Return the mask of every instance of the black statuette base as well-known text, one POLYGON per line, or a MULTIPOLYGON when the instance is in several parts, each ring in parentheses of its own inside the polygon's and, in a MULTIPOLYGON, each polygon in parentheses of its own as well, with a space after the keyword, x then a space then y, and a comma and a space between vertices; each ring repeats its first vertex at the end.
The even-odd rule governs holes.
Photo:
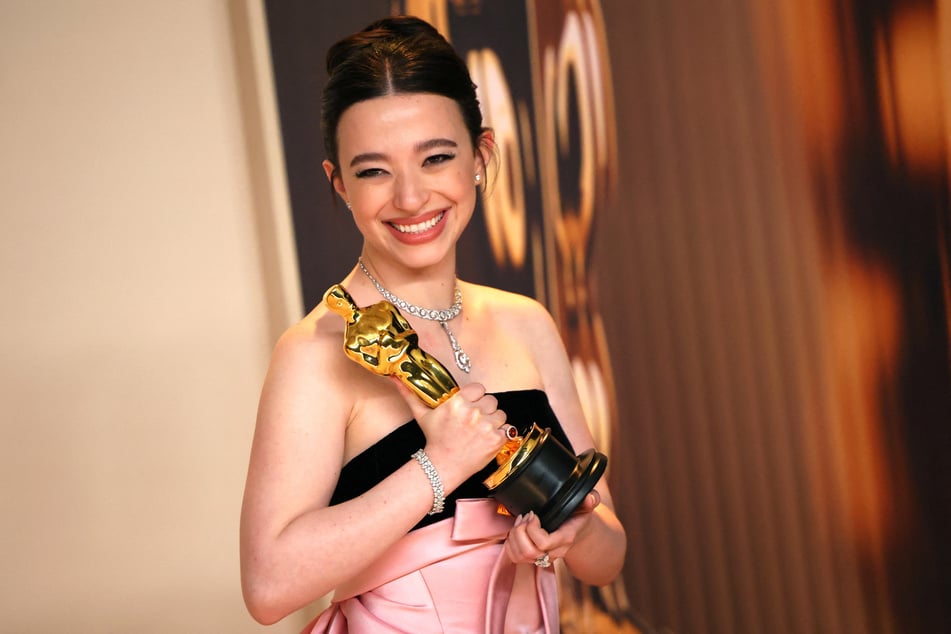
POLYGON ((490 495, 503 505, 514 516, 534 511, 547 531, 554 531, 570 517, 601 478, 607 466, 607 456, 589 448, 576 457, 547 430, 542 430, 534 424, 526 437, 535 439, 526 455, 516 457, 515 468, 502 479, 494 488, 490 488, 490 495))

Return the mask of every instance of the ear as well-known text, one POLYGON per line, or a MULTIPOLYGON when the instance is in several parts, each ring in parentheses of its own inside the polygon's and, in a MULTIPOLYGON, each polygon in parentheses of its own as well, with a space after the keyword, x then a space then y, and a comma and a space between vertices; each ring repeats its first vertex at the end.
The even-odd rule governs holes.
POLYGON ((487 170, 488 166, 493 158, 496 148, 494 133, 491 129, 486 129, 479 135, 476 151, 478 152, 482 162, 483 168, 487 170))
POLYGON ((322 166, 328 179, 331 183, 337 193, 342 197, 345 202, 348 200, 345 187, 339 172, 335 174, 335 166, 330 160, 323 160, 322 166))

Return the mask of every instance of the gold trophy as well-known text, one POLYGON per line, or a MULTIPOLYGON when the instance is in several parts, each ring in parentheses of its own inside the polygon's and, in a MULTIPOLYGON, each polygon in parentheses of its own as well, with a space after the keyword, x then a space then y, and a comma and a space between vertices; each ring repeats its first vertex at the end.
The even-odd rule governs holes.
MULTIPOLYGON (((523 436, 510 439, 496 457, 498 469, 483 482, 491 496, 514 516, 534 511, 547 531, 553 531, 569 518, 600 479, 607 465, 607 457, 591 448, 576 456, 546 430, 533 422, 523 436)), ((432 409, 459 391, 458 385, 444 366, 434 357, 419 347, 417 334, 393 304, 385 300, 360 309, 344 287, 337 283, 323 295, 327 306, 345 319, 344 350, 348 357, 370 371, 382 376, 395 376, 432 409)))

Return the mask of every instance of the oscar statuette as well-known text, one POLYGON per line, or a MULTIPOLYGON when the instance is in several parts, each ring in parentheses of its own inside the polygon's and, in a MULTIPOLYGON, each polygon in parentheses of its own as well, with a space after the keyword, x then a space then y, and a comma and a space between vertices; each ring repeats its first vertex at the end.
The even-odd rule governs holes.
MULTIPOLYGON (((491 496, 514 516, 534 511, 547 531, 553 531, 569 518, 600 479, 607 465, 607 457, 591 448, 576 456, 546 430, 533 422, 524 435, 508 442, 496 456, 497 470, 483 482, 491 496)), ((365 368, 381 376, 395 376, 428 406, 434 408, 459 391, 458 384, 439 361, 419 347, 417 334, 393 304, 385 300, 364 308, 358 307, 343 286, 336 284, 324 294, 324 303, 345 320, 344 351, 348 357, 365 368)))

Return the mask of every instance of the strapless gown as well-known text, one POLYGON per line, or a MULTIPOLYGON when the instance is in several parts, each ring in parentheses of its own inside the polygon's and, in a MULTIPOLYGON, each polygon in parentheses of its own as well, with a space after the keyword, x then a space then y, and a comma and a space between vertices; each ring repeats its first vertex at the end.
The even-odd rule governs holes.
MULTIPOLYGON (((427 516, 375 562, 336 589, 331 605, 304 629, 305 634, 353 634, 506 633, 547 634, 559 632, 557 587, 553 569, 512 563, 505 554, 502 545, 515 519, 497 512, 498 504, 488 497, 482 481, 496 469, 494 460, 447 496, 443 513, 427 516)), ((364 493, 405 464, 413 452, 425 445, 425 437, 416 420, 407 422, 349 461, 343 468, 330 504, 338 504, 364 493)), ((520 390, 494 393, 509 422, 523 433, 534 423, 546 428, 568 448, 572 448, 542 390, 520 390)))

